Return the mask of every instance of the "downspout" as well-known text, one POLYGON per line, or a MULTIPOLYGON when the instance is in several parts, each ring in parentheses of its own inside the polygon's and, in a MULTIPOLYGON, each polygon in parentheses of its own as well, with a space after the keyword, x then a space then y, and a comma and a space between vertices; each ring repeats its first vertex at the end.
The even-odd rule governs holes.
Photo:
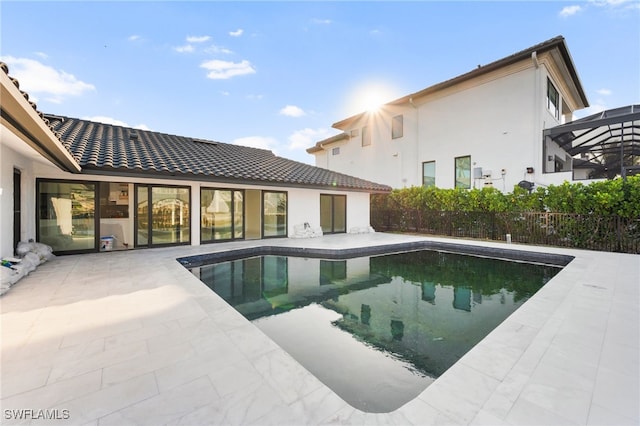
MULTIPOLYGON (((540 121, 540 113, 541 107, 538 100, 541 95, 539 71, 540 65, 537 56, 537 52, 533 51, 531 54, 531 59, 534 66, 534 94, 533 98, 534 118, 536 129, 533 133, 534 153, 535 158, 533 160, 532 164, 539 164, 540 166, 536 168, 540 174, 544 174, 546 165, 544 157, 545 151, 544 147, 546 142, 543 133, 544 127, 540 121)), ((532 182, 536 182, 535 173, 531 178, 532 182)))
POLYGON ((326 161, 326 169, 329 170, 329 155, 328 151, 325 150, 324 143, 323 145, 321 142, 320 147, 325 153, 326 161))
POLYGON ((537 70, 539 67, 539 63, 537 57, 537 53, 535 50, 533 53, 532 51, 531 57, 535 67, 537 70))
POLYGON ((415 109, 416 113, 416 141, 415 145, 416 147, 415 151, 417 163, 416 167, 417 169, 417 177, 416 182, 419 182, 419 186, 422 186, 423 184, 421 176, 422 170, 421 172, 420 150, 419 143, 420 145, 419 130, 419 110, 415 105, 411 96, 409 100, 410 105, 415 109))
POLYGON ((622 125, 621 130, 620 155, 620 172, 621 176, 625 182, 627 180, 626 171, 624 164, 624 136, 625 124, 623 121, 622 125))

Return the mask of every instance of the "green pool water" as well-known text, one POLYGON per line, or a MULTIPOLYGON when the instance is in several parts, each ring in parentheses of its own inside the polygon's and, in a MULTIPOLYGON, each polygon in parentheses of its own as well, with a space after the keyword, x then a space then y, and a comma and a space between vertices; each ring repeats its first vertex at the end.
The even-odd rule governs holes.
POLYGON ((259 256, 191 268, 192 273, 263 331, 308 370, 354 407, 367 412, 387 412, 395 410, 414 398, 561 270, 557 267, 426 250, 337 260, 279 256, 259 256))

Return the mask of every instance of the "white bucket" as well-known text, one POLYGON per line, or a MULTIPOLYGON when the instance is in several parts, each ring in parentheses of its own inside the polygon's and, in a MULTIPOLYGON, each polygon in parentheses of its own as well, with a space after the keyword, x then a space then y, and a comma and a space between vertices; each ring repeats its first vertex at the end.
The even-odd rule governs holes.
POLYGON ((113 249, 114 237, 110 236, 106 237, 101 237, 100 240, 100 251, 112 251, 113 249))

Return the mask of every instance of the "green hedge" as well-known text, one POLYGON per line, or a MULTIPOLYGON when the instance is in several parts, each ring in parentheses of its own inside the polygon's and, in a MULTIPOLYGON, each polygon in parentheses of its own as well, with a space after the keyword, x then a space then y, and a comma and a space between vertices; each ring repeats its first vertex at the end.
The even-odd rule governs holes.
POLYGON ((469 190, 414 187, 393 190, 390 194, 374 194, 371 199, 371 210, 403 209, 408 210, 482 212, 504 213, 509 212, 542 212, 584 214, 603 216, 617 216, 628 219, 640 218, 640 174, 624 180, 620 178, 595 182, 588 184, 566 182, 560 185, 550 185, 546 187, 539 187, 531 193, 517 186, 509 193, 504 193, 494 188, 486 188, 469 190))

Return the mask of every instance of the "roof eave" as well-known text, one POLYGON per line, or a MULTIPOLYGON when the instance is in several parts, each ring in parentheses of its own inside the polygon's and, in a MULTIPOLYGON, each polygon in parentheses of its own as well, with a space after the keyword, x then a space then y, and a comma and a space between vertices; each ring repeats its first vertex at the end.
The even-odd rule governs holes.
POLYGON ((314 146, 307 149, 307 153, 312 154, 316 152, 322 151, 326 145, 338 142, 350 138, 349 133, 344 132, 337 135, 327 138, 316 143, 314 146))
POLYGON ((2 101, 1 108, 1 124, 18 137, 31 148, 61 169, 68 172, 77 173, 81 172, 81 167, 53 132, 35 108, 3 69, 0 73, 1 88, 0 95, 2 101))
POLYGON ((374 184, 373 187, 358 187, 339 185, 288 182, 252 179, 236 178, 220 176, 174 172, 162 172, 138 169, 86 166, 83 169, 83 174, 101 176, 113 176, 135 178, 142 178, 179 180, 209 182, 223 184, 231 184, 253 186, 293 188, 328 190, 347 192, 360 192, 373 194, 388 193, 392 191, 392 188, 381 184, 374 184))

